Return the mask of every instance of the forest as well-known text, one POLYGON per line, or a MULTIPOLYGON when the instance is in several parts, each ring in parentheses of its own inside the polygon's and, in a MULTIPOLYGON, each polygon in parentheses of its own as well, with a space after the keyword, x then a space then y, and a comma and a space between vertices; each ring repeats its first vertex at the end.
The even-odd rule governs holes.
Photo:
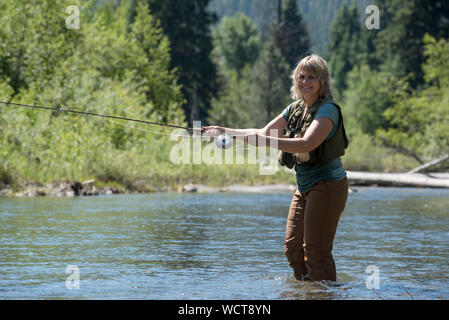
MULTIPOLYGON (((332 1, 290 0, 204 0, 176 1, 136 0, 70 1, 42 0, 30 2, 5 0, 0 3, 0 101, 80 110, 187 126, 195 122, 241 128, 262 127, 290 104, 291 72, 300 58, 315 52, 327 60, 333 80, 333 95, 341 106, 350 142, 348 150, 342 159, 345 169, 376 172, 404 172, 449 153, 449 0, 332 1), (369 17, 364 8, 373 3, 379 10, 379 29, 368 28, 366 22, 369 17), (79 26, 73 26, 73 5, 79 10, 79 26)), ((201 183, 216 186, 233 184, 292 183, 295 175, 283 169, 272 175, 260 175, 257 164, 208 165, 176 164, 169 160, 174 143, 170 138, 171 129, 24 108, 0 103, 0 188, 22 189, 29 184, 42 184, 59 181, 79 181, 94 180, 97 185, 113 185, 122 190, 143 191, 175 190, 187 183, 201 183)))

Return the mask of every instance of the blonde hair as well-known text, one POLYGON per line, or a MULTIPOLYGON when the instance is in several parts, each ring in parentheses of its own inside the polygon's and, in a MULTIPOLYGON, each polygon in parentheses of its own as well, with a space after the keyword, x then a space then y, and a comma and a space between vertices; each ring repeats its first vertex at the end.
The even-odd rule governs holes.
POLYGON ((291 77, 293 81, 293 84, 290 91, 291 92, 291 96, 294 100, 303 99, 299 89, 299 75, 302 71, 313 74, 319 79, 321 86, 319 96, 320 98, 333 100, 333 96, 331 90, 331 80, 329 72, 327 63, 324 59, 314 53, 302 59, 297 65, 293 72, 291 77))

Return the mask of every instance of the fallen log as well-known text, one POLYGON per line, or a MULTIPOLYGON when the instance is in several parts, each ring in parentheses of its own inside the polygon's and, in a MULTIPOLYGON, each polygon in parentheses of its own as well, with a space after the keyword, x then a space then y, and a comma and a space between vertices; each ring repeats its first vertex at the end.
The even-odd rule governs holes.
POLYGON ((416 173, 377 173, 369 172, 347 171, 347 177, 350 184, 361 185, 395 186, 410 187, 422 187, 445 188, 449 188, 449 177, 444 173, 430 173, 426 174, 416 173))

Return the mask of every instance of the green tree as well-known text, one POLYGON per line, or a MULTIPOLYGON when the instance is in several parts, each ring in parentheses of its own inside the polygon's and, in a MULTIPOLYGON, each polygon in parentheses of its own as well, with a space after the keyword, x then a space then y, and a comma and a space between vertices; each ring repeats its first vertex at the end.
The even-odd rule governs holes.
POLYGON ((253 64, 256 60, 259 54, 260 46, 260 36, 257 27, 252 20, 241 13, 238 13, 232 17, 225 17, 217 28, 213 31, 214 48, 220 65, 232 70, 236 70, 239 75, 246 64, 253 64))
POLYGON ((384 69, 395 74, 398 77, 411 76, 410 84, 414 88, 423 83, 423 71, 421 66, 425 60, 423 52, 424 49, 423 36, 427 33, 436 38, 445 38, 449 37, 449 0, 428 1, 424 0, 394 0, 383 3, 385 10, 389 17, 387 25, 381 29, 375 41, 377 59, 384 61, 384 69))
MULTIPOLYGON (((217 94, 216 69, 211 57, 211 52, 213 48, 210 27, 217 19, 215 14, 206 10, 210 0, 197 0, 187 1, 167 0, 163 1, 153 0, 141 0, 149 4, 153 16, 160 21, 162 28, 170 41, 171 55, 171 67, 176 69, 179 81, 182 86, 182 92, 186 100, 183 106, 187 119, 190 123, 194 120, 204 120, 210 107, 211 98, 217 94)), ((133 13, 128 10, 127 16, 132 17, 133 13)))
POLYGON ((89 2, 81 5, 80 1, 66 1, 58 3, 57 1, 40 1, 27 6, 23 5, 11 0, 5 0, 0 3, 0 12, 2 12, 0 34, 0 74, 7 78, 9 83, 16 93, 34 83, 44 87, 53 71, 57 68, 60 61, 73 54, 77 48, 79 33, 67 28, 64 22, 67 16, 64 9, 70 5, 76 5, 87 11, 90 6, 89 2))
POLYGON ((357 7, 353 4, 350 8, 344 3, 338 12, 336 20, 332 24, 330 34, 330 41, 328 47, 328 59, 330 71, 334 80, 334 85, 337 96, 341 95, 346 88, 346 75, 358 62, 360 55, 360 42, 361 24, 359 20, 359 15, 357 7))
POLYGON ((372 70, 366 63, 353 68, 347 75, 347 88, 343 94, 343 111, 347 125, 348 133, 353 136, 363 133, 367 134, 371 136, 375 134, 376 130, 381 128, 387 129, 389 124, 383 116, 383 112, 389 107, 393 106, 392 95, 396 89, 397 79, 386 72, 372 70))
MULTIPOLYGON (((337 13, 343 3, 349 4, 354 2, 363 13, 366 7, 374 2, 369 0, 331 0, 296 0, 296 4, 300 10, 308 29, 310 40, 310 50, 321 55, 325 55, 329 38, 330 25, 335 19, 337 13)), ((237 1, 221 0, 212 0, 209 6, 210 10, 216 12, 220 18, 233 15, 238 11, 242 12, 253 20, 258 26, 262 33, 265 26, 270 26, 278 20, 277 6, 279 0, 240 0, 245 5, 236 6, 237 1)), ((381 16, 381 20, 386 15, 382 9, 386 6, 380 5, 382 11, 381 16)))
MULTIPOLYGON (((180 89, 170 65, 169 42, 145 5, 141 5, 128 33, 126 29, 125 4, 113 8, 109 2, 98 7, 92 16, 81 5, 82 24, 80 29, 65 31, 65 8, 74 2, 57 2, 53 0, 43 0, 37 4, 2 2, 5 15, 1 31, 3 44, 16 42, 14 31, 17 21, 25 21, 31 13, 37 12, 33 20, 33 26, 20 31, 22 42, 15 47, 0 46, 0 60, 3 66, 15 66, 0 77, 0 101, 11 100, 15 102, 48 106, 62 106, 74 109, 160 121, 183 124, 184 115, 182 111, 180 89), (18 82, 12 81, 9 75, 17 77, 17 72, 23 76, 23 82, 14 88, 18 82), (61 38, 49 39, 46 35, 55 35, 59 31, 63 32, 64 45, 61 38), (24 56, 20 48, 37 54, 31 57, 24 56), (55 56, 45 57, 53 48, 55 56), (46 40, 42 43, 36 43, 41 36, 46 40), (46 16, 58 18, 46 21, 46 16), (44 14, 39 13, 43 7, 47 10, 44 14), (39 67, 37 61, 41 61, 43 65, 39 67)), ((142 174, 142 170, 163 157, 159 151, 165 140, 163 136, 149 144, 147 130, 131 130, 122 122, 30 109, 4 107, 0 116, 0 179, 10 181, 11 174, 18 180, 45 182, 80 179, 92 177, 101 181, 115 181, 126 183, 142 174)))
POLYGON ((224 74, 225 83, 223 84, 218 98, 212 100, 212 107, 209 113, 208 122, 214 124, 229 127, 235 127, 239 128, 252 127, 256 126, 257 120, 257 112, 261 112, 251 105, 251 99, 249 96, 251 85, 251 68, 249 64, 238 73, 235 69, 223 69, 219 72, 224 74))
POLYGON ((274 39, 265 43, 258 60, 253 67, 251 78, 251 86, 249 92, 250 101, 247 106, 257 110, 256 123, 257 126, 263 126, 280 113, 290 100, 289 96, 290 88, 290 70, 288 64, 275 44, 274 39))
POLYGON ((310 47, 310 42, 307 29, 296 3, 296 0, 287 0, 285 5, 282 10, 282 15, 281 22, 276 26, 275 35, 276 44, 290 67, 292 69, 298 61, 300 57, 309 51, 310 47))
POLYGON ((218 97, 212 100, 212 107, 209 112, 208 122, 230 127, 243 127, 254 126, 255 120, 255 114, 254 109, 250 107, 249 91, 251 86, 251 70, 259 55, 260 45, 260 35, 254 23, 247 17, 242 14, 237 14, 230 18, 224 18, 218 27, 214 32, 214 56, 218 66, 218 76, 219 90, 218 97))
POLYGON ((447 128, 449 121, 449 92, 448 88, 449 82, 449 64, 447 58, 449 54, 449 43, 447 39, 437 40, 429 35, 424 35, 424 49, 423 53, 427 60, 423 66, 423 75, 425 88, 421 90, 411 89, 406 82, 404 90, 397 90, 393 106, 385 110, 384 116, 392 125, 387 130, 379 129, 377 135, 386 145, 392 147, 401 152, 412 156, 420 162, 434 158, 449 153, 449 134, 447 128))

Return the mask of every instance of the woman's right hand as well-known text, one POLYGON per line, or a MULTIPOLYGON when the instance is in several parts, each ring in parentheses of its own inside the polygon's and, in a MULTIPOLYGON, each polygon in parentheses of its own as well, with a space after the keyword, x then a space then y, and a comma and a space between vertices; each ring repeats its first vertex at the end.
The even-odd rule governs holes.
POLYGON ((226 128, 219 126, 203 126, 202 128, 203 134, 208 135, 212 137, 214 137, 224 133, 226 129, 226 128))

